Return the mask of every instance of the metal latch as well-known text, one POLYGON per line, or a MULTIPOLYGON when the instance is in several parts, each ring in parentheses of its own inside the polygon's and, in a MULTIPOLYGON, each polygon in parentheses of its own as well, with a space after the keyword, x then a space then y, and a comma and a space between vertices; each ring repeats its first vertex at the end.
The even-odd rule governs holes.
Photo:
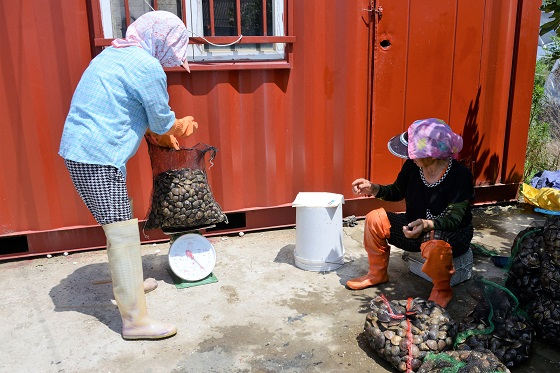
POLYGON ((379 20, 381 20, 383 13, 383 8, 384 7, 381 6, 377 7, 377 9, 375 9, 375 13, 379 14, 378 15, 379 20))
POLYGON ((383 13, 383 8, 384 7, 380 6, 375 9, 376 10, 369 8, 371 9, 364 9, 362 10, 372 13, 370 12, 374 12, 378 15, 379 21, 382 17, 383 13))

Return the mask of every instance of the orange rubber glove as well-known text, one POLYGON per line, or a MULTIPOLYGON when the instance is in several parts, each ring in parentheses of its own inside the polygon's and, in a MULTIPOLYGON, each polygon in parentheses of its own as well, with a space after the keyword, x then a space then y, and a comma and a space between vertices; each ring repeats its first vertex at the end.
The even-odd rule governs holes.
POLYGON ((179 144, 175 136, 173 135, 169 135, 165 134, 163 135, 159 135, 149 130, 147 130, 147 134, 149 134, 152 138, 159 146, 164 147, 172 148, 176 150, 180 150, 179 144))
POLYGON ((191 116, 187 116, 180 119, 176 119, 176 120, 172 127, 165 135, 171 135, 179 137, 187 137, 193 134, 198 128, 198 123, 193 120, 195 119, 191 116))

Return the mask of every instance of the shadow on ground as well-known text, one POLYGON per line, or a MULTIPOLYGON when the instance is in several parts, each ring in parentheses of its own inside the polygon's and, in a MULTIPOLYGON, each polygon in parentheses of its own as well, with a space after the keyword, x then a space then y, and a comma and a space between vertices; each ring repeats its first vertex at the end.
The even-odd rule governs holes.
MULTIPOLYGON (((55 312, 77 312, 97 318, 103 324, 116 333, 120 334, 122 325, 120 317, 113 295, 110 270, 108 263, 98 263, 82 266, 77 268, 50 290, 49 295, 52 300, 55 312)), ((151 277, 169 284, 174 284, 168 272, 167 256, 145 255, 143 261, 144 278, 151 277)))

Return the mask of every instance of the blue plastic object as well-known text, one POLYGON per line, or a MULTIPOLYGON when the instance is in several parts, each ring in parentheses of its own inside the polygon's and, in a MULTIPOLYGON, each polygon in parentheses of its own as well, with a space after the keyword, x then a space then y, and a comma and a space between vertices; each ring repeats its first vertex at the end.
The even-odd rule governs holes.
POLYGON ((534 211, 537 212, 549 215, 560 215, 560 211, 556 211, 543 209, 535 206, 534 211))
POLYGON ((510 257, 502 256, 492 256, 491 259, 494 265, 500 268, 502 268, 506 267, 509 261, 510 257))

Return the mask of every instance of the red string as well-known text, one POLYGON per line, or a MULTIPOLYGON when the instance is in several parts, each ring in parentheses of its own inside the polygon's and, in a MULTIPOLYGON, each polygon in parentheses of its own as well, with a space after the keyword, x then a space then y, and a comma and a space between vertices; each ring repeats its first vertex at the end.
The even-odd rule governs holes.
POLYGON ((407 340, 407 346, 408 352, 406 366, 406 372, 408 373, 413 372, 412 367, 412 348, 413 344, 412 325, 409 317, 415 315, 415 312, 410 311, 412 307, 413 298, 408 298, 407 301, 406 311, 405 314, 395 314, 392 309, 388 300, 383 293, 382 295, 379 297, 388 309, 388 315, 393 319, 401 320, 406 317, 407 325, 407 334, 406 332, 407 340))
POLYGON ((395 314, 392 309, 389 302, 386 297, 382 294, 380 297, 383 302, 386 306, 387 307, 389 316, 394 319, 400 320, 406 317, 404 314, 395 314))
MULTIPOLYGON (((412 353, 413 339, 411 327, 411 322, 409 318, 406 319, 407 323, 407 345, 408 353, 406 365, 407 371, 407 373, 412 372, 412 353)), ((408 298, 407 307, 406 306, 407 312, 407 316, 408 314, 412 304, 412 298, 408 298)))

